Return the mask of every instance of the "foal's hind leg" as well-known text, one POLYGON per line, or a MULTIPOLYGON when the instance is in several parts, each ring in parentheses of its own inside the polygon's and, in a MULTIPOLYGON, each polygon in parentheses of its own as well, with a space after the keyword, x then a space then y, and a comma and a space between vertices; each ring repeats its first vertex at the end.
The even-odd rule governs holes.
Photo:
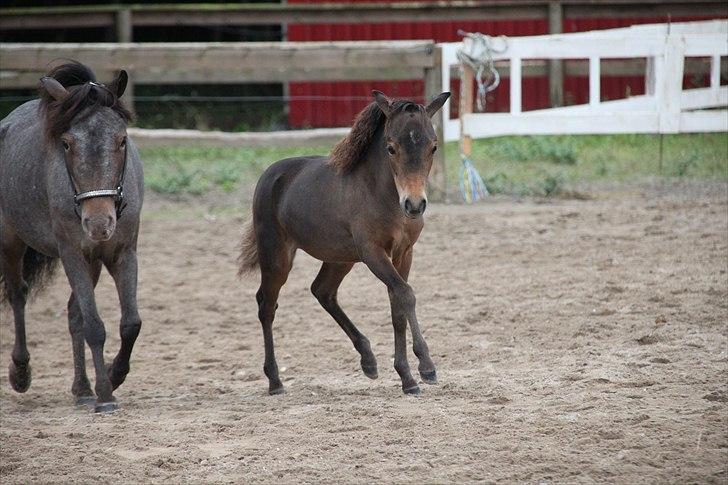
POLYGON ((311 287, 311 291, 323 307, 335 320, 351 340, 355 348, 361 354, 361 366, 365 375, 372 379, 376 379, 378 375, 376 358, 372 352, 369 341, 355 326, 340 307, 337 301, 337 291, 344 278, 353 267, 353 263, 324 263, 311 287))
POLYGON ((261 284, 256 296, 259 309, 259 317, 262 327, 265 350, 264 372, 269 380, 269 394, 273 395, 284 393, 284 388, 280 379, 274 351, 274 345, 272 331, 272 326, 277 306, 277 300, 281 288, 286 281, 292 265, 295 248, 285 244, 279 234, 272 230, 258 232, 258 253, 261 272, 261 284))
MULTIPOLYGON (((408 318, 413 342, 413 350, 419 361, 418 370, 423 381, 428 384, 437 384, 436 368, 430 356, 428 346, 422 334, 413 308, 408 318)), ((404 254, 400 260, 394 262, 395 267, 402 278, 407 282, 412 260, 412 248, 410 247, 404 254)))
MULTIPOLYGON (((72 342, 74 366, 74 379, 71 390, 76 399, 76 404, 79 405, 93 404, 96 399, 89 382, 86 371, 85 358, 85 347, 83 323, 83 319, 80 307, 73 291, 68 302, 68 318, 69 330, 72 342)), ((93 283, 95 288, 100 275, 101 265, 100 261, 94 261, 91 266, 91 274, 93 283)))
POLYGON ((9 228, 3 227, 3 233, 0 242, 0 270, 5 281, 7 297, 14 313, 15 333, 15 341, 11 356, 12 360, 9 367, 9 381, 14 390, 21 393, 27 391, 31 383, 31 368, 29 363, 30 357, 27 349, 24 312, 28 291, 28 287, 23 278, 23 258, 27 247, 19 238, 11 236, 9 228))

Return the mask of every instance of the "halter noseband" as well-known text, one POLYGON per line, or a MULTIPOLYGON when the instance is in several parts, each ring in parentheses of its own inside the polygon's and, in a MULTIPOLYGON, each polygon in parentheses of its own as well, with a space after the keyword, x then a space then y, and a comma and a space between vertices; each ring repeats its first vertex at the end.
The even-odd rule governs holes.
POLYGON ((64 162, 71 185, 74 191, 74 195, 73 199, 74 205, 74 211, 79 218, 81 217, 78 208, 83 200, 101 197, 114 197, 117 221, 121 216, 123 211, 127 204, 124 200, 123 187, 124 178, 127 164, 127 153, 128 149, 126 143, 127 141, 125 137, 124 156, 122 169, 116 189, 108 189, 92 190, 80 193, 76 189, 70 168, 64 154, 64 162))

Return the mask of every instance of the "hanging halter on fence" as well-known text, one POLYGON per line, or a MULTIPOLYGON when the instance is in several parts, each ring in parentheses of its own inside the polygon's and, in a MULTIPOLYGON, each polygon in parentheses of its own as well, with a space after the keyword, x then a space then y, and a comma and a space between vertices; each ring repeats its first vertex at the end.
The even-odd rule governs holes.
MULTIPOLYGON (((480 33, 469 33, 459 30, 458 34, 463 36, 463 47, 457 51, 457 57, 461 65, 461 74, 465 72, 464 67, 471 69, 477 85, 477 94, 476 103, 478 112, 484 112, 486 104, 486 94, 498 88, 500 81, 500 77, 494 65, 493 54, 505 52, 507 48, 507 39, 503 36, 496 38, 480 33), (499 41, 501 45, 496 45, 495 38, 499 41)), ((470 159, 470 139, 465 143, 461 143, 460 153, 463 164, 459 183, 461 195, 466 202, 473 203, 485 197, 488 193, 485 183, 470 159)), ((470 86, 470 77, 461 75, 461 93, 469 92, 470 86)), ((468 95, 466 99, 471 99, 468 95)))
POLYGON ((478 87, 477 108, 479 112, 485 112, 486 94, 496 89, 500 82, 500 76, 494 65, 493 54, 506 52, 508 45, 506 36, 493 37, 480 33, 469 33, 458 29, 458 35, 464 36, 463 47, 457 51, 456 55, 461 64, 469 66, 475 74, 475 79, 478 87), (496 47, 495 40, 501 43, 496 47))

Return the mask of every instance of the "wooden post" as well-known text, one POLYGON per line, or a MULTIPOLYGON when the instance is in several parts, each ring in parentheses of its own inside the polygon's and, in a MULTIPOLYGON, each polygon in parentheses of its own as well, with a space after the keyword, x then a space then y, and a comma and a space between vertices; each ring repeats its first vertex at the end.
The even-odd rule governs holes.
POLYGON ((130 9, 126 8, 121 8, 116 13, 115 25, 116 29, 116 38, 117 42, 132 42, 133 36, 132 14, 130 9))
MULTIPOLYGON (((129 43, 133 41, 133 31, 132 14, 130 8, 122 8, 116 11, 115 25, 116 29, 116 41, 122 43, 129 43)), ((129 75, 129 79, 127 85, 124 96, 125 105, 131 112, 134 116, 136 113, 134 99, 134 83, 133 74, 127 69, 131 66, 119 66, 120 69, 126 69, 129 75)))
POLYGON ((470 136, 465 134, 464 125, 465 115, 473 112, 473 92, 474 72, 469 66, 460 64, 460 96, 459 109, 460 131, 460 151, 463 156, 470 158, 472 154, 472 140, 470 136))
MULTIPOLYGON (((549 71, 549 82, 550 102, 552 107, 564 106, 564 94, 563 90, 564 78, 564 71, 563 60, 559 59, 552 59, 548 61, 549 71)), ((549 21, 549 34, 558 34, 563 33, 563 7, 561 3, 554 1, 549 3, 548 19, 549 21)))
MULTIPOLYGON (((429 182, 435 193, 436 200, 447 201, 448 197, 447 190, 447 175, 445 153, 445 141, 444 137, 443 116, 450 116, 439 112, 432 117, 433 126, 438 142, 438 149, 435 153, 429 182)), ((433 66, 424 69, 425 92, 425 105, 438 95, 443 92, 442 79, 442 55, 441 48, 434 44, 433 49, 433 66)))

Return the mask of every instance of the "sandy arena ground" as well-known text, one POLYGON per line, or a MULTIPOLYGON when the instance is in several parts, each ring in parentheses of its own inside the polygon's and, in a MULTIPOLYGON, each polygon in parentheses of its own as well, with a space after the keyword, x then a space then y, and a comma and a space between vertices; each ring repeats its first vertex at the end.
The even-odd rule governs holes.
MULTIPOLYGON (((691 189, 625 189, 587 201, 559 200, 546 202, 492 201, 476 207, 435 206, 428 215, 425 230, 416 250, 411 282, 418 297, 418 314, 438 368, 440 385, 423 387, 420 397, 404 397, 392 366, 393 341, 386 290, 364 267, 357 267, 343 284, 339 302, 371 341, 379 362, 379 380, 369 381, 359 370, 358 355, 342 332, 309 293, 318 263, 301 252, 282 296, 274 328, 279 362, 288 393, 270 398, 262 371, 262 340, 254 298, 259 276, 235 280, 236 248, 242 222, 241 216, 198 217, 195 206, 150 201, 140 237, 140 306, 144 323, 126 383, 116 393, 123 410, 103 416, 71 405, 72 366, 65 305, 69 290, 63 274, 28 307, 28 330, 34 375, 32 388, 23 396, 12 392, 5 376, 12 343, 12 323, 8 309, 1 310, 0 477, 3 483, 56 482, 349 482, 503 482, 728 483, 728 201, 725 183, 708 191, 691 189)), ((108 328, 107 357, 118 349, 118 305, 111 279, 105 272, 96 295, 108 328)))

